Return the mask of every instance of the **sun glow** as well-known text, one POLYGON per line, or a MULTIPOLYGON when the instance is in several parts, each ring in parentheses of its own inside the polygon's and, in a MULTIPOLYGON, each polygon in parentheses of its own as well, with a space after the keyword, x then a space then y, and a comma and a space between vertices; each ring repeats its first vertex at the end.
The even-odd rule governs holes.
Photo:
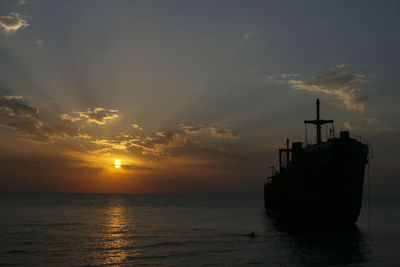
POLYGON ((118 169, 119 168, 121 167, 121 164, 119 159, 116 159, 114 165, 114 167, 118 169))

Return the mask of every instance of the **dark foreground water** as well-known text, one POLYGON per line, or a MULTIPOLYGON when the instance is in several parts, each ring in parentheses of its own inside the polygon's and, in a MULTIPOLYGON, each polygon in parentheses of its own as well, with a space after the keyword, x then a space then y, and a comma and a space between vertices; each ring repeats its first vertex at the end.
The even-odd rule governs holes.
POLYGON ((262 197, 172 196, 130 195, 39 194, 1 194, 0 199, 0 265, 93 266, 114 265, 139 266, 145 265, 188 266, 242 266, 246 265, 291 266, 329 265, 348 266, 400 266, 400 199, 392 198, 377 198, 372 200, 372 215, 371 232, 368 231, 368 218, 366 210, 363 211, 356 227, 343 231, 325 229, 315 230, 305 227, 289 227, 278 223, 264 214, 262 197), (256 231, 255 238, 244 235, 256 231))

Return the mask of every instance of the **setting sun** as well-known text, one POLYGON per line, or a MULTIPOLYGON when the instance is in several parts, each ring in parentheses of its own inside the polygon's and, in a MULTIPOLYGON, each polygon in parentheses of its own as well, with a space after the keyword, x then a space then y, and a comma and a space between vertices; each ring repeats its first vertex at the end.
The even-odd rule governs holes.
POLYGON ((116 159, 114 165, 115 168, 120 168, 121 166, 120 160, 116 159))

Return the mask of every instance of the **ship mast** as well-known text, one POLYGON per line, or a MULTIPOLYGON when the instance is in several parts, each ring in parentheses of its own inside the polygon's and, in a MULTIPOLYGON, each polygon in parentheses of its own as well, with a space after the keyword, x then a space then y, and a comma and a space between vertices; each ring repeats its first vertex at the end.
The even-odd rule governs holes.
POLYGON ((321 125, 329 123, 333 123, 333 120, 321 120, 320 117, 320 106, 319 108, 320 102, 318 98, 316 101, 316 120, 305 120, 304 123, 307 124, 312 124, 316 125, 317 129, 317 144, 320 144, 321 142, 321 125))

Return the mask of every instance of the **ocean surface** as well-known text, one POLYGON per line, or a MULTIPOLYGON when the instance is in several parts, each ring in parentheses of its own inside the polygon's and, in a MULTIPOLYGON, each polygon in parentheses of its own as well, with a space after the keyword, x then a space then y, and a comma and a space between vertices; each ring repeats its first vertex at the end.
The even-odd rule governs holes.
POLYGON ((371 224, 369 225, 367 205, 366 201, 358 222, 354 228, 346 230, 320 229, 316 230, 309 227, 283 225, 267 216, 264 211, 262 196, 254 197, 224 196, 168 196, 146 195, 58 194, 0 194, 0 265, 51 266, 214 266, 319 266, 323 265, 344 266, 400 266, 400 198, 372 198, 371 203, 371 224), (255 238, 245 235, 255 231, 255 238))

